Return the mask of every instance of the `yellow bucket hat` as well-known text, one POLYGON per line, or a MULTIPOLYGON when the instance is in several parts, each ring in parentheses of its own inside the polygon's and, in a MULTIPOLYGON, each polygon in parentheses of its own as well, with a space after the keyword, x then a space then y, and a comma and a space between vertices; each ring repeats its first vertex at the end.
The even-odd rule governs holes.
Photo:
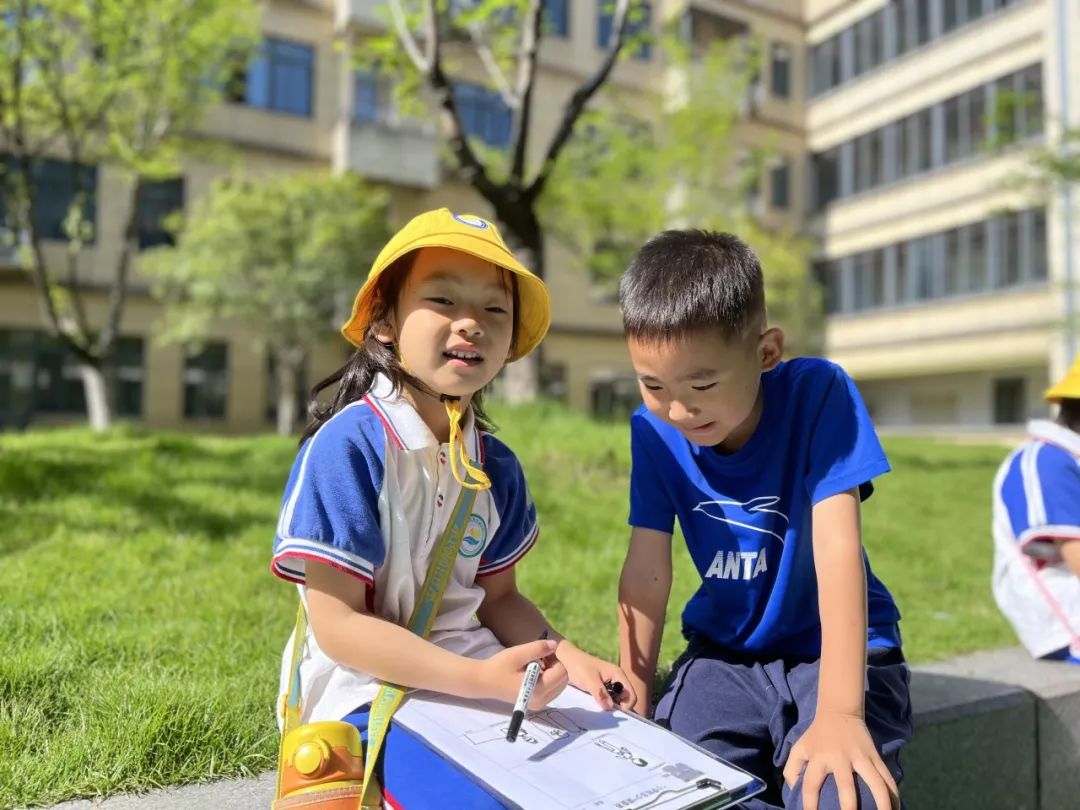
POLYGON ((1045 391, 1044 397, 1047 402, 1058 403, 1063 399, 1080 399, 1080 358, 1078 358, 1063 378, 1045 391))
POLYGON ((516 342, 511 351, 510 361, 520 359, 534 349, 548 332, 551 316, 550 296, 545 284, 516 259, 507 247, 493 223, 473 215, 457 215, 445 207, 419 214, 394 235, 378 255, 365 282, 355 298, 350 317, 341 330, 345 338, 358 347, 363 344, 365 332, 370 323, 378 277, 402 256, 424 247, 445 247, 473 255, 515 274, 518 282, 518 326, 516 342))

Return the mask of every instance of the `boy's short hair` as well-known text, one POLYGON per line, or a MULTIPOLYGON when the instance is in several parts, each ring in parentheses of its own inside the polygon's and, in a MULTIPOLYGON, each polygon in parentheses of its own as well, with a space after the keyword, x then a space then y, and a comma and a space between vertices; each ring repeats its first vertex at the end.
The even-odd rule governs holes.
POLYGON ((643 342, 658 343, 680 340, 695 332, 718 329, 727 340, 745 337, 750 329, 764 322, 765 304, 763 277, 759 261, 750 247, 732 234, 695 229, 663 231, 643 245, 620 280, 619 297, 625 335, 643 342))

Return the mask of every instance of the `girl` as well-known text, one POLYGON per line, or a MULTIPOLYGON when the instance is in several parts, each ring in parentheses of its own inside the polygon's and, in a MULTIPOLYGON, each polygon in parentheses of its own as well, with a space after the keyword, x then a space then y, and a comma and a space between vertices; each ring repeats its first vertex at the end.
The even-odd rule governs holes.
MULTIPOLYGON (((338 392, 326 409, 315 408, 287 484, 275 541, 272 571, 299 586, 310 619, 300 664, 303 722, 343 719, 366 728, 366 710, 382 681, 469 698, 515 699, 530 660, 548 659, 529 707, 545 706, 568 683, 592 694, 603 709, 614 707, 603 681, 630 682, 617 666, 594 658, 561 637, 516 586, 514 567, 538 538, 536 516, 519 463, 510 449, 489 434, 480 393, 506 363, 524 356, 542 340, 551 320, 546 286, 512 256, 491 222, 442 209, 418 215, 385 245, 357 296, 343 333, 358 349, 343 368, 316 386, 313 394, 336 383, 338 392), (461 548, 428 640, 412 633, 406 626, 435 547, 464 484, 478 490, 461 548)), ((403 806, 416 806, 404 794, 436 779, 441 760, 420 768, 428 778, 393 780, 393 760, 423 756, 425 751, 392 730, 387 739, 384 790, 403 806)), ((283 656, 282 684, 291 676, 291 648, 283 656)), ((619 700, 632 705, 635 697, 624 691, 619 700)))

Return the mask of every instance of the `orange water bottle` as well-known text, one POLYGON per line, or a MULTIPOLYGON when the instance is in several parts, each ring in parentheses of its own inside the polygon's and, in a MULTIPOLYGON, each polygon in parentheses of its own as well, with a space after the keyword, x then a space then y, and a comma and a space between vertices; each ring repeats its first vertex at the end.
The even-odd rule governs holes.
POLYGON ((355 810, 359 808, 363 784, 364 762, 360 734, 356 727, 343 721, 325 721, 300 725, 285 736, 282 742, 281 771, 279 775, 279 796, 273 804, 273 810, 292 810, 297 807, 312 810, 355 810))

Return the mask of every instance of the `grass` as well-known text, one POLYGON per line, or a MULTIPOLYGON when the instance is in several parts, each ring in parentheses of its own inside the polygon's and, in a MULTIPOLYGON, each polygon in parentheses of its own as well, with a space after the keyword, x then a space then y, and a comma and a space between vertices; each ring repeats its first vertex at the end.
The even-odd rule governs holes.
MULTIPOLYGON (((295 591, 268 574, 268 557, 284 478, 296 448, 292 441, 269 437, 224 439, 119 429, 99 438, 79 429, 0 437, 0 556, 6 573, 0 619, 5 651, 0 664, 0 808, 258 773, 274 767, 277 737, 272 715, 280 651, 295 615, 295 591)), ((907 654, 917 662, 1014 641, 990 598, 989 488, 1004 449, 893 439, 886 444, 895 472, 883 478, 864 511, 864 531, 875 572, 887 583, 901 605, 907 654)), ((615 586, 628 533, 625 522, 629 455, 625 425, 598 425, 551 405, 497 412, 502 436, 522 458, 544 527, 540 544, 519 566, 521 587, 564 632, 601 656, 616 656, 615 586)), ((680 653, 678 612, 695 585, 688 557, 676 552, 676 583, 662 653, 665 667, 680 653)))

